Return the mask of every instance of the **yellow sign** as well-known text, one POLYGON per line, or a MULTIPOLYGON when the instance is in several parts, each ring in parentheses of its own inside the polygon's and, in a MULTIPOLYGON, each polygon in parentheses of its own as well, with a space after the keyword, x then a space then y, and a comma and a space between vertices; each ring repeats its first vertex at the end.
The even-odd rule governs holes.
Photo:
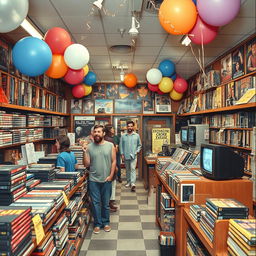
POLYGON ((34 228, 36 237, 36 241, 37 245, 41 242, 45 235, 43 227, 41 218, 39 214, 36 214, 32 219, 33 225, 34 223, 34 228))
POLYGON ((69 202, 69 201, 64 191, 62 191, 63 196, 65 205, 68 206, 69 202))
POLYGON ((154 153, 158 153, 162 151, 162 145, 165 144, 170 144, 170 128, 153 128, 152 131, 152 152, 154 153))

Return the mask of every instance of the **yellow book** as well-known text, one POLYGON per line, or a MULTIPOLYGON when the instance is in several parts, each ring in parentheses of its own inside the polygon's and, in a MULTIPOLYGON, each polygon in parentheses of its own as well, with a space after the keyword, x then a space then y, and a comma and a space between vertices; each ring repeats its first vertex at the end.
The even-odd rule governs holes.
POLYGON ((250 89, 248 89, 245 93, 236 103, 237 104, 245 104, 253 101, 254 103, 255 101, 256 89, 254 88, 250 89))
POLYGON ((171 132, 170 128, 153 128, 152 131, 152 152, 154 153, 158 153, 162 151, 162 145, 165 144, 170 144, 170 132, 171 132))

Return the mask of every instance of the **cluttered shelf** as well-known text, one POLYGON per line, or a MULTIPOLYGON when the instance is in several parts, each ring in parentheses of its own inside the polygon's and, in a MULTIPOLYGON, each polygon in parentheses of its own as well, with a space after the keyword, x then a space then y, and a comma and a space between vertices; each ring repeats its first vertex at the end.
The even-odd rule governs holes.
POLYGON ((250 151, 253 149, 249 148, 241 147, 237 146, 228 144, 220 143, 212 141, 210 141, 211 144, 215 144, 224 146, 228 146, 233 148, 238 149, 250 151))
POLYGON ((246 128, 232 127, 209 127, 209 129, 219 129, 234 130, 246 130, 251 131, 254 129, 252 128, 246 128))
POLYGON ((41 128, 63 128, 68 126, 61 126, 55 125, 57 126, 31 126, 17 127, 1 128, 3 130, 8 130, 13 129, 11 130, 18 129, 26 129, 41 128))

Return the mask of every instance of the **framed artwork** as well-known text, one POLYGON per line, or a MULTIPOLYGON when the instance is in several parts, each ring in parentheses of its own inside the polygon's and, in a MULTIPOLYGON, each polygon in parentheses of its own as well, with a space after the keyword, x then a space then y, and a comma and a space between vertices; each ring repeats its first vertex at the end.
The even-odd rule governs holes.
POLYGON ((221 59, 221 82, 223 83, 228 81, 231 80, 232 76, 232 61, 231 54, 228 54, 228 55, 221 59))
POLYGON ((119 91, 118 89, 119 85, 117 84, 110 84, 106 85, 106 98, 109 99, 118 99, 119 97, 119 91))
POLYGON ((171 112, 171 100, 169 96, 167 95, 157 95, 156 93, 155 98, 155 109, 156 113, 167 113, 171 112))
POLYGON ((95 102, 95 114, 104 114, 102 113, 112 114, 113 112, 113 100, 109 99, 96 99, 95 102))
POLYGON ((0 40, 0 69, 2 69, 6 71, 7 71, 9 62, 9 55, 8 50, 9 52, 9 47, 7 43, 1 39, 0 40))
POLYGON ((145 100, 149 99, 150 101, 151 96, 151 92, 148 88, 146 84, 141 84, 137 85, 137 99, 145 100))
POLYGON ((193 203, 195 199, 195 184, 181 184, 181 190, 180 190, 181 192, 180 197, 181 203, 193 203))
POLYGON ((95 124, 95 117, 93 116, 74 116, 74 127, 75 139, 77 143, 80 140, 85 140, 87 136, 89 136, 91 133, 91 129, 95 124))
POLYGON ((143 108, 143 113, 146 114, 154 114, 154 100, 151 96, 150 98, 142 100, 143 108))
POLYGON ((141 100, 129 99, 119 99, 115 100, 115 113, 141 113, 142 111, 142 104, 141 100))
POLYGON ((95 99, 105 99, 105 85, 103 84, 97 84, 93 86, 93 94, 95 99))
POLYGON ((248 73, 252 73, 250 72, 256 71, 256 38, 251 39, 246 45, 246 72, 248 73))
POLYGON ((240 76, 244 75, 244 46, 242 46, 238 48, 232 53, 232 75, 233 79, 234 79, 240 76))
POLYGON ((83 114, 93 114, 94 112, 94 100, 90 99, 85 99, 87 100, 83 100, 83 114))
POLYGON ((136 89, 134 88, 129 88, 122 84, 120 84, 119 87, 119 98, 122 99, 134 99, 136 94, 136 89))
POLYGON ((74 99, 72 99, 71 102, 71 114, 81 114, 82 112, 82 100, 74 99))

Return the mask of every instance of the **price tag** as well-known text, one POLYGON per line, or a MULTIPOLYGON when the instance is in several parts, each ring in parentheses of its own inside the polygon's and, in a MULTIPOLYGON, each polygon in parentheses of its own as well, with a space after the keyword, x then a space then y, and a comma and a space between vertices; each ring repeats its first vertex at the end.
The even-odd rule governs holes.
POLYGON ((67 206, 69 203, 69 201, 64 191, 62 191, 63 196, 65 205, 67 206))
POLYGON ((32 219, 33 225, 34 223, 34 228, 35 232, 37 245, 41 242, 45 235, 43 227, 41 218, 39 214, 35 215, 32 219))

